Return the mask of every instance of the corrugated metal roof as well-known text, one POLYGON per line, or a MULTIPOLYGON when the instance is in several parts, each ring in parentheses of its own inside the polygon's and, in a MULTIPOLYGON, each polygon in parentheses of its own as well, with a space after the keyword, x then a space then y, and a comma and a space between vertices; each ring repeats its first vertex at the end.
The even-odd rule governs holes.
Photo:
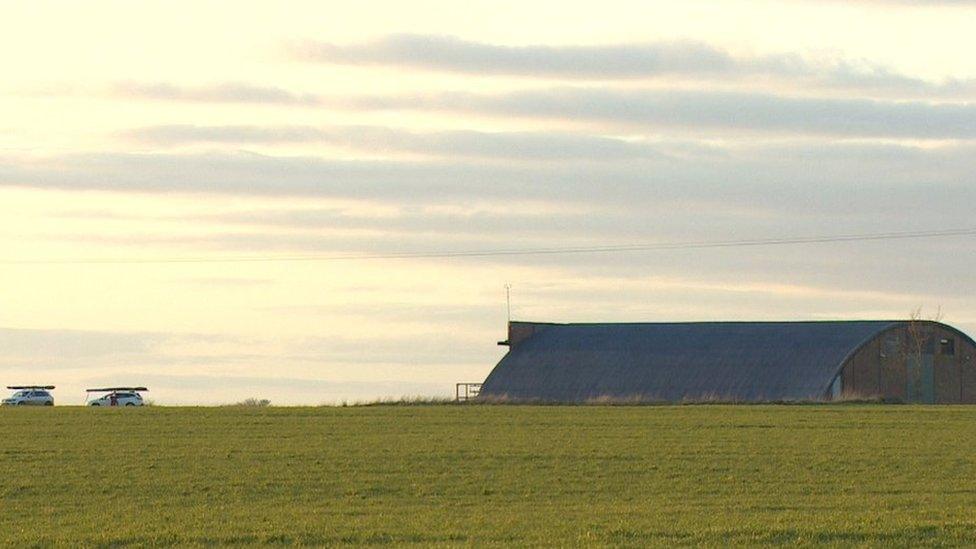
POLYGON ((603 397, 671 401, 709 399, 740 401, 799 400, 822 398, 847 357, 882 332, 897 325, 899 321, 828 321, 824 322, 721 322, 687 323, 565 324, 526 323, 535 326, 535 334, 514 346, 489 375, 482 388, 482 396, 559 402, 579 402, 603 397))

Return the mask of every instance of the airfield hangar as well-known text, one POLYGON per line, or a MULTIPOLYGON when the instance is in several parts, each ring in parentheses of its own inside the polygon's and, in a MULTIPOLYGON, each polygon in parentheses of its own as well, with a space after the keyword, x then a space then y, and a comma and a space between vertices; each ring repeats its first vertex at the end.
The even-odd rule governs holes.
POLYGON ((947 324, 930 321, 822 321, 814 322, 739 322, 564 324, 528 322, 509 322, 508 340, 498 343, 510 349, 484 381, 479 398, 518 401, 578 403, 592 401, 714 401, 743 402, 820 401, 867 398, 920 403, 976 403, 976 341, 947 324))

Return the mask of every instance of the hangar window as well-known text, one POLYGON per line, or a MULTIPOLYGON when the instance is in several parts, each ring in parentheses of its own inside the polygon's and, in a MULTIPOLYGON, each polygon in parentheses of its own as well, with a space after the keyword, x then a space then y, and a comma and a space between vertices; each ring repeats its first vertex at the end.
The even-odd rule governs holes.
POLYGON ((940 340, 940 346, 941 354, 951 356, 955 355, 955 340, 952 338, 944 338, 940 340))

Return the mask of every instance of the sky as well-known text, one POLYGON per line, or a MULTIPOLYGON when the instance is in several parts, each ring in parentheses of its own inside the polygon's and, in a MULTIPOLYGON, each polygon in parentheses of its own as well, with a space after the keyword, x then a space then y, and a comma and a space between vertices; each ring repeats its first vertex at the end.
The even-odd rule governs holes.
POLYGON ((673 244, 968 229, 976 226, 976 1, 697 1, 673 2, 138 2, 4 2, 0 57, 0 384, 56 384, 58 403, 82 403, 87 386, 149 385, 148 397, 161 404, 221 404, 256 396, 280 404, 321 404, 412 396, 451 396, 456 382, 481 382, 504 353, 507 284, 514 319, 563 322, 872 319, 906 318, 915 308, 976 335, 974 235, 764 246, 684 247, 673 244), (659 249, 588 253, 449 256, 453 253, 635 246, 659 249))

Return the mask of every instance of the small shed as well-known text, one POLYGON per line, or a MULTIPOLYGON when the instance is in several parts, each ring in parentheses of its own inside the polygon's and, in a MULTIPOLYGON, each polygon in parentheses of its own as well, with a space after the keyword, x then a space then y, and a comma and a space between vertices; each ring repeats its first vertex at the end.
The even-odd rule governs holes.
POLYGON ((479 398, 523 401, 576 403, 599 400, 768 402, 873 398, 918 403, 976 403, 976 341, 957 329, 936 321, 873 321, 630 323, 561 324, 538 322, 510 322, 508 340, 499 343, 510 349, 484 381, 479 398))

